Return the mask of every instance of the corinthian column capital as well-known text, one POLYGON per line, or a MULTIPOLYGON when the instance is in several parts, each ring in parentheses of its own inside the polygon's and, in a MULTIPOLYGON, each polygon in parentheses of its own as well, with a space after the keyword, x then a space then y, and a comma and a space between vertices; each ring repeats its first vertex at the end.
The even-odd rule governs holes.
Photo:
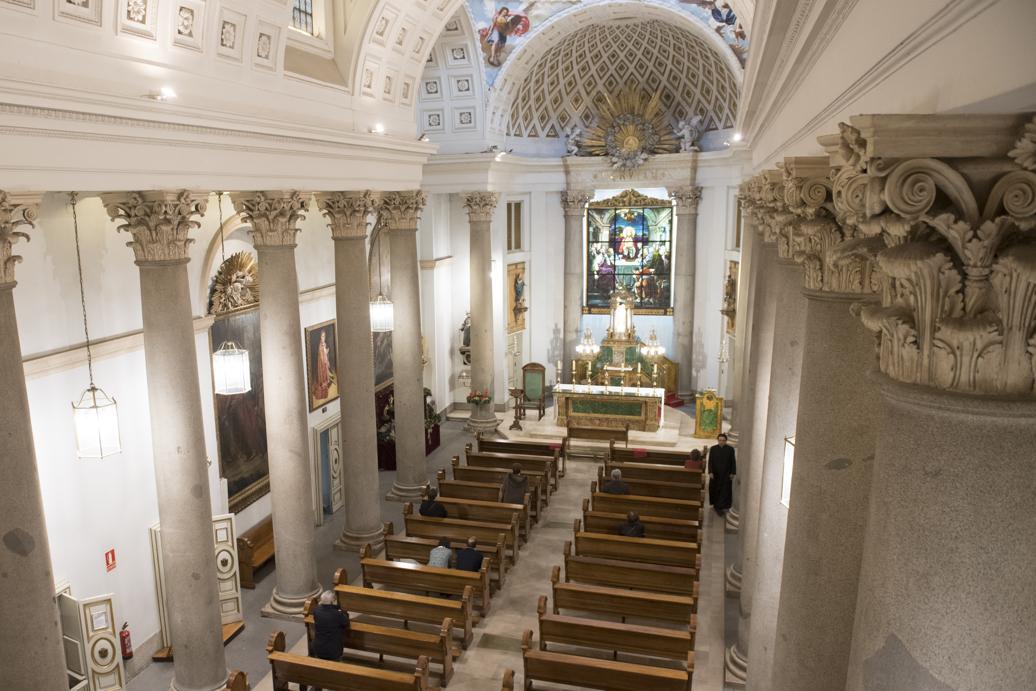
POLYGON ((333 239, 364 239, 367 235, 367 217, 378 208, 379 198, 377 194, 369 190, 365 191, 317 193, 316 198, 317 204, 327 220, 333 239))
POLYGON ((465 208, 466 208, 470 222, 490 222, 498 201, 498 196, 497 192, 479 191, 462 194, 465 208))
POLYGON ((133 239, 126 245, 132 248, 138 265, 153 263, 160 264, 185 262, 189 260, 188 249, 194 239, 188 237, 189 232, 200 225, 193 217, 205 215, 208 194, 183 190, 178 192, 172 191, 157 191, 102 194, 102 201, 111 219, 123 221, 116 230, 129 232, 133 239))
POLYGON ((419 190, 387 192, 382 197, 378 215, 390 232, 411 231, 416 231, 420 220, 421 214, 427 200, 427 196, 425 192, 419 190))
POLYGON ((297 223, 305 218, 303 212, 308 208, 308 196, 298 191, 257 191, 232 194, 232 198, 236 206, 241 210, 243 219, 251 225, 251 236, 255 248, 292 248, 296 246, 296 237, 299 230, 297 223))
POLYGON ((699 205, 702 195, 702 188, 699 186, 687 186, 673 189, 669 191, 670 198, 676 203, 676 214, 697 214, 699 205))
POLYGON ((23 258, 12 253, 14 244, 20 240, 30 241, 29 235, 23 231, 17 230, 22 226, 33 228, 38 215, 38 208, 42 194, 11 194, 0 190, 0 287, 11 287, 16 283, 15 266, 23 258))
POLYGON ((585 210, 586 205, 590 200, 592 196, 591 192, 580 190, 566 190, 561 193, 561 202, 566 216, 582 216, 585 210))

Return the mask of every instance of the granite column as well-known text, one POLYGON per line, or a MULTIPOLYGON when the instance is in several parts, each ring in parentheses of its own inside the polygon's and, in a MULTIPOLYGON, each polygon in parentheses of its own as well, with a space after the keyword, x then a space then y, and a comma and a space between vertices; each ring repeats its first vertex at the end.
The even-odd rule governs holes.
POLYGON ((565 215, 564 262, 564 308, 562 373, 558 375, 558 381, 572 381, 571 363, 577 356, 575 349, 582 336, 580 327, 582 314, 584 247, 586 205, 593 195, 589 192, 574 190, 569 190, 562 193, 561 200, 565 215))
POLYGON ((702 187, 690 186, 670 191, 670 197, 675 201, 676 226, 675 247, 673 261, 674 310, 676 358, 679 363, 678 394, 693 397, 696 387, 694 368, 695 318, 695 290, 698 208, 702 193, 702 187))
MULTIPOLYGON (((469 287, 471 322, 471 391, 488 391, 492 397, 494 390, 493 326, 494 322, 493 305, 491 246, 492 237, 491 228, 492 217, 496 207, 498 195, 493 192, 472 192, 463 195, 464 205, 468 212, 470 245, 469 262, 469 287)), ((466 428, 472 432, 481 432, 495 429, 501 424, 494 411, 494 402, 473 405, 466 428)))

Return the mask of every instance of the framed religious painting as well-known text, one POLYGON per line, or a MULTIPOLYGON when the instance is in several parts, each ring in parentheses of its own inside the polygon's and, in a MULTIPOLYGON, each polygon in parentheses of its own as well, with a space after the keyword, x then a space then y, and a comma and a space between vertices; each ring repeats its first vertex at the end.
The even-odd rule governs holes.
POLYGON ((331 320, 305 328, 305 335, 307 366, 307 385, 309 408, 311 412, 319 409, 339 398, 339 382, 337 372, 337 347, 336 320, 331 320))

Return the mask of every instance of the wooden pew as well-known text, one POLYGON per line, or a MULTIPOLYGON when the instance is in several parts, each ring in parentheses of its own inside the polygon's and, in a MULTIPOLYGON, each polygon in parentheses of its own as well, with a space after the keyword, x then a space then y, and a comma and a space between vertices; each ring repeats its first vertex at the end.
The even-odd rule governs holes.
POLYGON ((636 562, 572 554, 572 542, 566 541, 563 548, 565 582, 574 582, 611 587, 624 588, 698 597, 698 569, 636 562))
POLYGON ((591 490, 592 510, 610 513, 619 513, 624 515, 630 511, 634 511, 642 516, 652 516, 694 521, 702 522, 702 503, 698 501, 681 500, 637 495, 618 495, 597 492, 597 484, 594 480, 591 484, 591 490))
MULTIPOLYGON (((352 621, 350 625, 350 634, 345 641, 345 647, 349 649, 416 660, 421 656, 427 657, 430 661, 441 665, 443 670, 441 684, 446 687, 453 674, 453 624, 451 619, 444 618, 439 633, 427 633, 368 623, 352 621)), ((315 636, 315 624, 313 611, 317 606, 317 597, 307 600, 303 610, 304 621, 307 632, 307 641, 312 642, 315 636)))
POLYGON ((634 691, 648 688, 652 691, 690 691, 694 656, 693 652, 687 653, 687 671, 545 651, 533 648, 531 629, 524 632, 522 643, 525 687, 527 691, 532 688, 532 681, 541 681, 607 691, 634 691))
MULTIPOLYGON (((567 457, 571 452, 571 442, 575 440, 598 441, 607 441, 609 445, 609 452, 616 442, 621 442, 628 447, 629 431, 628 423, 622 428, 593 428, 576 426, 569 420, 567 428, 567 432, 562 444, 563 454, 567 457)), ((608 453, 604 453, 605 457, 608 457, 608 453)), ((595 458, 600 456, 594 453, 595 458)))
POLYGON ((693 628, 696 624, 696 601, 693 597, 584 584, 560 582, 560 565, 552 568, 551 579, 553 598, 553 613, 559 615, 561 608, 623 617, 632 617, 672 622, 693 628))
MULTIPOLYGON (((501 489, 504 478, 511 472, 509 468, 505 469, 496 467, 486 468, 461 465, 461 460, 459 456, 455 456, 451 459, 452 473, 455 480, 485 483, 496 483, 501 489)), ((539 516, 540 507, 548 505, 549 501, 548 476, 543 472, 524 471, 529 478, 529 488, 533 503, 536 507, 536 516, 539 516)))
POLYGON ((516 520, 518 527, 518 533, 523 542, 527 540, 529 535, 530 519, 528 508, 530 501, 530 493, 526 492, 524 504, 516 504, 439 496, 436 500, 445 507, 449 518, 496 523, 510 523, 516 520))
POLYGON ((250 691, 245 672, 238 670, 233 670, 229 676, 224 691, 250 691))
POLYGON ((468 588, 472 588, 482 616, 489 612, 491 594, 488 569, 488 564, 484 559, 479 572, 475 572, 370 558, 370 545, 364 545, 361 561, 363 586, 370 588, 377 584, 393 589, 399 589, 425 591, 429 593, 445 593, 451 595, 462 595, 468 588))
POLYGON ((688 469, 665 464, 645 463, 631 463, 612 461, 606 461, 605 466, 606 474, 610 475, 611 470, 618 469, 622 472, 624 479, 633 479, 656 480, 703 486, 703 472, 699 470, 688 469))
MULTIPOLYGON (((651 480, 629 477, 624 472, 621 479, 629 488, 629 493, 635 495, 698 501, 702 501, 702 488, 700 484, 678 483, 666 480, 651 480)), ((610 471, 607 475, 604 466, 598 466, 597 486, 603 488, 610 479, 610 471)))
POLYGON ((241 588, 255 589, 254 571, 274 557, 274 539, 272 521, 272 516, 270 516, 237 537, 237 547, 241 588))
POLYGON ((547 611, 547 596, 540 596, 537 605, 539 624, 539 649, 547 651, 547 643, 554 643, 620 652, 625 653, 685 661, 689 652, 693 652, 695 643, 695 633, 693 629, 686 630, 635 625, 552 614, 547 611))
POLYGON ((345 569, 338 569, 335 574, 334 585, 340 608, 346 611, 389 619, 420 622, 426 624, 439 625, 447 618, 451 619, 456 630, 462 631, 462 644, 466 649, 473 639, 474 614, 472 607, 474 590, 466 590, 459 599, 449 599, 422 596, 348 585, 348 576, 345 569))
POLYGON ((699 568, 700 551, 696 543, 650 539, 581 531, 581 519, 576 518, 574 522, 575 533, 574 538, 575 553, 577 555, 686 568, 699 568))
POLYGON ((558 464, 558 456, 553 457, 497 453, 475 452, 471 450, 471 444, 466 444, 465 449, 465 461, 468 466, 498 468, 511 470, 515 464, 520 465, 524 472, 537 471, 546 473, 549 480, 548 490, 551 493, 557 490, 559 473, 558 464))
POLYGON ((268 657, 272 670, 274 691, 289 691, 288 682, 325 689, 329 691, 360 690, 383 691, 427 691, 430 687, 428 673, 428 658, 422 655, 418 658, 415 670, 412 674, 384 670, 352 664, 331 661, 285 652, 284 632, 276 631, 271 634, 267 647, 268 657))
MULTIPOLYGON (((456 480, 448 480, 444 469, 439 469, 436 474, 438 496, 442 498, 475 500, 488 502, 501 503, 502 491, 502 484, 493 482, 475 482, 456 480)), ((530 480, 529 491, 523 509, 528 515, 529 522, 534 523, 538 521, 538 508, 533 498, 537 493, 530 480)))
MULTIPOLYGON (((438 539, 418 537, 406 535, 396 535, 392 532, 385 532, 385 558, 393 561, 407 559, 426 564, 431 550, 438 545, 438 539)), ((509 562, 504 545, 505 538, 503 533, 499 533, 497 544, 478 543, 477 548, 484 556, 489 565, 491 581, 496 583, 497 590, 502 586, 509 562)), ((467 547, 467 540, 452 540, 451 546, 455 551, 467 547)), ((390 522, 387 526, 393 526, 390 522)))
POLYGON ((501 691, 513 691, 514 687, 514 678, 515 674, 514 670, 509 668, 504 670, 502 681, 501 691))
MULTIPOLYGON (((641 515, 640 520, 645 528, 645 537, 649 538, 700 543, 700 527, 697 521, 693 521, 641 515)), ((595 511, 589 509, 590 499, 584 498, 582 504, 584 529, 588 532, 611 534, 615 535, 619 534, 619 526, 626 522, 626 514, 595 511)))
POLYGON ((565 457, 563 447, 563 442, 540 442, 525 440, 520 441, 507 439, 484 439, 481 432, 476 435, 476 450, 481 453, 496 453, 526 455, 554 457, 558 466, 558 472, 562 478, 565 474, 565 457))
MULTIPOLYGON (((630 463, 643 463, 660 464, 683 467, 690 455, 690 451, 666 451, 654 449, 632 448, 622 448, 611 442, 609 449, 609 460, 630 463)), ((707 448, 703 446, 703 462, 707 453, 707 448)))
POLYGON ((438 538, 445 537, 451 540, 466 540, 470 537, 474 537, 480 542, 495 542, 500 532, 505 534, 505 543, 512 565, 517 561, 519 543, 518 524, 517 519, 508 524, 478 521, 473 521, 451 518, 434 518, 422 516, 414 513, 412 504, 408 502, 403 507, 405 530, 408 535, 430 538, 438 538))

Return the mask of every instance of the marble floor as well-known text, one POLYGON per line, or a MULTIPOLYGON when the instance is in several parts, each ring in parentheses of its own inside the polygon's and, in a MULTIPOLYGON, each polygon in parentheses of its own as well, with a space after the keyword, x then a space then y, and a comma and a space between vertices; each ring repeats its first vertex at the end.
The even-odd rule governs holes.
MULTIPOLYGON (((571 539, 573 519, 579 516, 581 499, 587 494, 597 466, 591 460, 570 461, 568 472, 539 524, 533 530, 502 590, 494 595, 490 614, 476 627, 474 641, 455 663, 455 675, 448 688, 460 691, 497 691, 504 668, 514 668, 521 680, 521 638, 523 630, 537 628, 536 598, 550 593, 549 575, 552 567, 561 563, 563 542, 571 539)), ((699 612, 694 688, 715 691, 723 690, 724 612, 724 544, 723 523, 713 512, 706 512, 705 536, 703 541, 699 612)), ((259 617, 259 609, 268 601, 274 583, 270 564, 260 571, 256 590, 244 592, 245 630, 226 647, 228 668, 245 670, 254 690, 272 690, 264 647, 271 631, 284 630, 289 647, 303 648, 304 628, 298 623, 259 617)), ((338 512, 317 529, 319 573, 329 581, 335 569, 345 567, 351 575, 359 573, 358 556, 332 550, 333 542, 343 528, 344 512, 338 512)), ((452 456, 460 454, 471 439, 460 422, 446 422, 442 430, 442 446, 427 458, 430 478, 438 468, 448 467, 452 456)), ((129 683, 128 691, 166 691, 172 678, 172 665, 157 663, 151 665, 129 683)), ((392 520, 401 528, 402 504, 384 501, 382 509, 385 520, 392 520)), ((395 474, 387 471, 381 474, 382 494, 390 488, 395 474)))

